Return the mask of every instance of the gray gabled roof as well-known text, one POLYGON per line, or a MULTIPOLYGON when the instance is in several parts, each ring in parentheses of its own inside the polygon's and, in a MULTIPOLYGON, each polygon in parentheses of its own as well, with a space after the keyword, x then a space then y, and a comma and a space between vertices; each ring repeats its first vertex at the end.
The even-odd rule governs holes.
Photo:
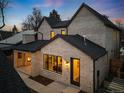
POLYGON ((107 53, 105 48, 102 47, 98 45, 87 39, 86 40, 85 38, 77 34, 78 35, 57 35, 52 39, 48 41, 49 42, 45 44, 48 44, 58 38, 62 38, 63 40, 67 42, 81 51, 85 53, 93 59, 95 60, 103 56, 107 53), (85 40, 84 42, 84 38, 85 40))
POLYGON ((49 24, 51 28, 62 28, 67 27, 70 20, 65 20, 63 21, 59 20, 59 22, 56 18, 52 17, 43 17, 43 18, 40 23, 38 27, 39 28, 44 20, 46 20, 48 24, 49 24))
POLYGON ((6 31, 0 30, 0 40, 3 40, 10 37, 14 35, 14 32, 6 31))
POLYGON ((14 46, 13 49, 15 50, 26 51, 30 52, 34 52, 40 49, 41 49, 41 47, 45 45, 48 41, 49 40, 36 40, 38 41, 34 41, 26 44, 21 44, 17 46, 14 46))
POLYGON ((22 80, 21 78, 13 67, 9 64, 10 62, 9 61, 3 52, 0 51, 0 93, 31 93, 29 89, 22 80))
POLYGON ((81 51, 85 53, 93 59, 95 59, 95 60, 102 56, 104 56, 106 53, 106 49, 98 45, 87 39, 86 38, 84 42, 84 37, 83 37, 79 35, 63 35, 65 36, 60 35, 56 35, 55 37, 49 40, 40 40, 25 44, 23 44, 13 47, 14 50, 18 50, 31 52, 35 52, 40 49, 41 49, 45 46, 53 41, 58 38, 62 38, 63 40, 67 42, 81 51))

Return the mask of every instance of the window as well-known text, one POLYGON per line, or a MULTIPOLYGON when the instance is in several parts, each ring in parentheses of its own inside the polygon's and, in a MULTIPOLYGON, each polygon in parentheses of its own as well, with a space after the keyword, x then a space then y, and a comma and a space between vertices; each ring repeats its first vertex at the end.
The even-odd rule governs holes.
POLYGON ((22 57, 22 53, 18 52, 18 58, 21 59, 22 57))
POLYGON ((65 30, 61 30, 61 34, 64 35, 66 35, 66 31, 65 30))
POLYGON ((55 36, 55 32, 53 31, 51 31, 50 37, 53 38, 55 36))
POLYGON ((50 55, 45 54, 44 53, 43 58, 44 69, 46 69, 50 71, 57 72, 55 73, 60 73, 61 75, 62 71, 62 57, 58 56, 50 55))

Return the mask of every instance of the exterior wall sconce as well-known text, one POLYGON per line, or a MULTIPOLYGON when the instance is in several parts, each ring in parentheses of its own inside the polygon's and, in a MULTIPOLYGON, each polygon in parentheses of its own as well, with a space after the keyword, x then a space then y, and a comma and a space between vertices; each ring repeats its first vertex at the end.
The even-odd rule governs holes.
POLYGON ((65 64, 67 67, 69 64, 69 62, 67 60, 65 64))
POLYGON ((27 60, 29 62, 31 62, 31 57, 28 57, 27 60))
POLYGON ((68 60, 67 62, 66 60, 66 64, 69 64, 68 60))

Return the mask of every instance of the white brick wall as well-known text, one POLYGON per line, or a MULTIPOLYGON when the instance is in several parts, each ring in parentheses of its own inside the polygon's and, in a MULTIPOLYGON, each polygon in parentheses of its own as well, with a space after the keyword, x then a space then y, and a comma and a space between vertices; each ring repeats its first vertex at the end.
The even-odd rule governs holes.
POLYGON ((81 10, 77 15, 70 25, 69 24, 68 30, 69 34, 79 34, 83 36, 84 35, 86 35, 88 39, 104 47, 105 47, 105 36, 106 30, 104 25, 102 21, 101 23, 101 19, 100 21, 95 15, 90 12, 84 7, 84 8, 81 9, 81 10))
MULTIPOLYGON (((70 59, 72 57, 81 59, 80 60, 80 88, 83 90, 89 92, 87 93, 92 93, 93 91, 93 61, 90 57, 83 53, 79 50, 66 42, 63 40, 59 38, 47 45, 43 48, 41 49, 41 53, 44 54, 50 54, 55 55, 62 56, 64 60, 68 61, 70 65, 70 59)), ((48 71, 44 69, 43 68, 43 60, 42 60, 40 72, 40 74, 55 80, 60 81, 66 84, 70 85, 70 66, 71 65, 67 66, 65 65, 65 61, 63 62, 62 67, 62 75, 58 74, 54 72, 48 71)))
POLYGON ((118 32, 115 30, 111 28, 105 26, 103 22, 92 13, 84 7, 85 8, 82 8, 80 12, 79 12, 75 18, 69 26, 68 29, 68 33, 71 34, 79 34, 83 36, 83 35, 87 35, 85 36, 90 40, 103 47, 106 48, 106 49, 108 52, 109 59, 110 57, 112 58, 114 54, 114 52, 111 52, 112 50, 116 52, 119 50, 119 32, 118 32), (116 33, 117 35, 117 37, 115 37, 116 39, 117 40, 113 41, 113 36, 112 38, 113 33, 116 33), (118 48, 115 48, 116 47, 118 48))
MULTIPOLYGON (((42 33, 43 33, 43 39, 45 40, 49 40, 50 38, 50 31, 52 31, 52 29, 49 24, 48 24, 46 20, 44 20, 41 25, 39 29, 37 30, 42 33)), ((41 34, 38 34, 38 39, 41 40, 42 38, 41 34)))
POLYGON ((99 80, 99 84, 100 86, 103 82, 106 76, 107 77, 108 76, 109 66, 109 62, 107 60, 107 55, 106 55, 102 57, 95 62, 95 87, 97 90, 97 72, 99 69, 100 73, 99 80))

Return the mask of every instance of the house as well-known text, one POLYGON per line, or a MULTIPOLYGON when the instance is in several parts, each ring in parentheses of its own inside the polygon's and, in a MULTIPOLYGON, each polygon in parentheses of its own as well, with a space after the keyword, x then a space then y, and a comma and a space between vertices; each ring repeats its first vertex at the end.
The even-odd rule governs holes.
POLYGON ((23 37, 22 44, 18 45, 13 48, 14 52, 14 67, 18 70, 20 70, 29 75, 34 76, 41 75, 66 84, 69 86, 72 86, 87 92, 88 93, 95 93, 96 90, 100 87, 104 80, 108 75, 109 69, 109 60, 116 55, 118 55, 119 41, 119 33, 120 29, 117 27, 110 21, 104 16, 97 12, 87 5, 83 3, 81 6, 74 15, 71 20, 68 20, 62 21, 56 11, 54 10, 51 12, 49 17, 44 17, 41 22, 39 26, 38 32, 32 32, 31 36, 29 33, 24 34, 23 37), (35 34, 38 33, 38 39, 40 40, 35 40, 35 34))
POLYGON ((6 56, 1 50, 0 52, 0 93, 31 93, 29 89, 25 84, 21 78, 15 70, 9 63, 8 61, 9 61, 6 56))
POLYGON ((7 37, 5 38, 4 39, 0 41, 0 50, 2 50, 6 55, 9 60, 10 64, 14 66, 14 62, 13 64, 14 58, 12 57, 14 57, 13 53, 14 55, 13 51, 13 47, 18 45, 23 43, 22 42, 22 40, 24 44, 26 42, 27 43, 29 39, 30 39, 30 43, 31 41, 31 40, 35 39, 31 37, 36 34, 35 33, 34 31, 28 31, 20 32, 12 35, 7 33, 14 33, 12 32, 6 32, 2 31, 4 32, 0 31, 2 32, 2 35, 6 35, 2 37, 7 37), (31 38, 29 38, 25 38, 29 35, 31 38))
MULTIPOLYGON (((71 19, 72 20, 60 21, 55 21, 55 22, 51 20, 53 16, 48 18, 44 18, 39 27, 39 29, 38 31, 42 33, 43 37, 43 39, 49 39, 57 34, 61 34, 61 33, 69 35, 73 35, 78 34, 82 36, 84 36, 85 35, 88 39, 105 48, 107 48, 106 49, 108 53, 108 58, 109 60, 114 57, 117 56, 119 56, 120 40, 120 29, 116 26, 104 15, 102 15, 84 3, 83 3, 71 19)), ((54 11, 53 12, 52 14, 55 15, 54 11)), ((53 17, 55 18, 57 16, 53 17)))
POLYGON ((14 33, 13 32, 0 30, 0 41, 10 37, 14 35, 14 33))

